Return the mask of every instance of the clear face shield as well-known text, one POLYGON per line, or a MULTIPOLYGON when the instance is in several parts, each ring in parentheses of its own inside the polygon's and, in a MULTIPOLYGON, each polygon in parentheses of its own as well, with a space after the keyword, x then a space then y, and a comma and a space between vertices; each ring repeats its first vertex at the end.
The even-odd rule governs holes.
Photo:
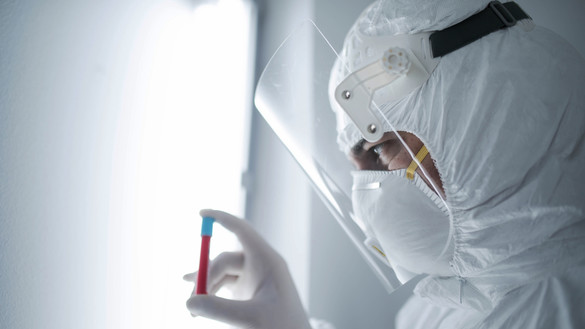
MULTIPOLYGON (((362 68, 355 70, 334 86, 330 86, 330 74, 338 56, 324 36, 312 22, 307 21, 287 38, 272 57, 259 80, 255 97, 255 103, 259 111, 305 172, 320 197, 387 290, 391 292, 417 274, 429 273, 423 267, 415 265, 445 255, 449 247, 447 242, 435 243, 428 260, 417 260, 394 251, 411 247, 404 237, 427 240, 425 231, 409 229, 407 234, 397 234, 396 226, 410 225, 417 219, 401 215, 402 210, 409 211, 414 207, 401 201, 405 197, 398 185, 418 184, 427 189, 428 194, 413 189, 438 209, 440 215, 449 217, 449 210, 436 183, 421 164, 424 158, 424 148, 410 148, 405 133, 396 131, 393 124, 374 100, 374 93, 383 92, 387 101, 398 100, 423 84, 437 64, 423 44, 428 34, 390 37, 372 46, 380 48, 380 57, 362 68), (389 139, 393 139, 392 152, 406 154, 410 163, 386 178, 384 168, 370 167, 362 164, 368 161, 367 156, 356 162, 354 151, 359 153, 365 144, 373 147, 362 151, 368 154, 391 152, 379 146, 389 139), (341 150, 338 140, 346 120, 359 135, 359 141, 349 149, 341 150), (389 194, 396 207, 379 206, 386 203, 380 196, 389 194), (373 215, 355 209, 356 204, 379 212, 373 215), (398 214, 399 220, 386 219, 384 213, 398 214), (332 110, 329 98, 333 96, 338 107, 332 110), (380 220, 370 219, 380 215, 384 218, 380 220), (359 177, 363 173, 369 174, 367 178, 359 177), (384 190, 386 183, 391 186, 384 190), (362 196, 361 191, 369 193, 362 196)), ((413 217, 427 218, 435 215, 423 210, 413 217)), ((447 223, 448 236, 451 231, 447 223)), ((408 198, 417 199, 417 195, 408 198)))

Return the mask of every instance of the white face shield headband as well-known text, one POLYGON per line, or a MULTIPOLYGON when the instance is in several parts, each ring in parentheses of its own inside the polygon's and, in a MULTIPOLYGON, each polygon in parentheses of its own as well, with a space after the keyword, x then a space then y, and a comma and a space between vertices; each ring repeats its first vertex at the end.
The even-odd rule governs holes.
MULTIPOLYGON (((335 100, 342 110, 359 130, 364 139, 370 142, 374 142, 380 139, 385 131, 384 126, 391 124, 379 116, 380 110, 376 104, 385 104, 399 100, 426 82, 439 62, 439 58, 432 58, 429 39, 431 33, 420 33, 413 35, 400 35, 388 37, 378 37, 374 38, 362 37, 365 48, 372 53, 383 54, 380 58, 372 63, 360 69, 354 71, 342 81, 334 90, 335 100), (377 102, 374 102, 374 96, 377 92, 377 102)), ((341 62, 344 66, 350 64, 341 62)))

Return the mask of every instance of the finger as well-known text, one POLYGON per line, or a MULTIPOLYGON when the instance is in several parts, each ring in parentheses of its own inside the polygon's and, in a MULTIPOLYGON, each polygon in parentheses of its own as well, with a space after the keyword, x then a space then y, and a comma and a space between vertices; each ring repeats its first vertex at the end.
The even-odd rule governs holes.
POLYGON ((183 276, 183 280, 190 282, 195 282, 197 280, 198 272, 198 271, 195 272, 186 274, 183 276))
POLYGON ((217 222, 227 229, 235 234, 245 248, 253 248, 260 243, 265 244, 264 240, 247 221, 236 217, 228 213, 221 211, 208 209, 204 209, 199 212, 202 217, 212 217, 217 222))
POLYGON ((208 277, 208 287, 215 285, 227 275, 237 276, 241 275, 243 267, 244 261, 244 256, 242 252, 223 252, 212 261, 209 268, 208 277))
MULTIPOLYGON (((221 288, 225 287, 229 289, 236 283, 239 277, 240 276, 230 275, 226 275, 219 280, 218 279, 216 283, 212 284, 207 284, 209 285, 207 286, 212 288, 208 288, 208 294, 213 295, 215 295, 221 288)), ((195 285, 192 291, 191 296, 193 296, 197 295, 196 290, 197 292, 197 286, 195 285)))
POLYGON ((236 283, 238 279, 238 276, 229 275, 225 275, 217 284, 211 285, 211 289, 209 289, 209 294, 214 295, 223 287, 227 287, 228 289, 236 283))
POLYGON ((190 298, 187 302, 187 307, 192 315, 197 315, 202 316, 232 325, 238 327, 246 327, 244 328, 254 327, 253 320, 257 315, 251 306, 252 301, 238 301, 226 299, 210 295, 197 295, 190 298))
MULTIPOLYGON (((241 274, 243 266, 244 256, 242 252, 223 252, 210 263, 207 281, 207 290, 210 291, 209 287, 217 286, 226 276, 232 276, 237 277, 241 274)), ((182 277, 185 281, 196 282, 198 278, 198 271, 192 273, 186 274, 182 277)), ((196 285, 191 295, 194 295, 197 287, 196 285)))

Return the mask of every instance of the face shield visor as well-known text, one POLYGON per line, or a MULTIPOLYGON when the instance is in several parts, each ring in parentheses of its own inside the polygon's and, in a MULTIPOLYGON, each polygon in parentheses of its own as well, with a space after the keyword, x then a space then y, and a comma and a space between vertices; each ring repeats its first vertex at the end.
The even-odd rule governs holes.
MULTIPOLYGON (((396 131, 390 118, 384 114, 377 102, 377 94, 381 93, 385 102, 397 101, 423 84, 438 63, 424 46, 429 34, 422 33, 413 35, 388 37, 384 40, 377 40, 371 45, 382 55, 370 63, 354 70, 344 68, 350 73, 340 83, 330 86, 331 69, 335 65, 346 65, 313 22, 307 21, 294 31, 280 46, 267 65, 259 80, 255 96, 255 103, 258 110, 301 167, 326 206, 387 290, 391 292, 415 275, 402 268, 392 257, 392 243, 380 243, 379 232, 352 207, 352 196, 356 204, 356 179, 351 175, 356 173, 356 168, 348 156, 348 149, 341 150, 338 141, 340 132, 346 124, 360 134, 360 140, 357 144, 376 143, 392 135, 398 148, 406 152, 414 164, 408 167, 421 168, 417 172, 428 181, 436 202, 444 213, 449 213, 448 208, 438 188, 420 163, 422 159, 419 149, 411 150, 403 138, 403 134, 396 131), (330 97, 335 99, 336 108, 331 110, 330 97)), ((377 189, 385 182, 363 182, 366 189, 377 189)), ((406 178, 401 178, 400 184, 406 182, 406 178)), ((439 251, 444 254, 446 246, 439 251)), ((395 245, 401 243, 395 239, 395 245)), ((400 199, 400 192, 395 197, 400 199)))

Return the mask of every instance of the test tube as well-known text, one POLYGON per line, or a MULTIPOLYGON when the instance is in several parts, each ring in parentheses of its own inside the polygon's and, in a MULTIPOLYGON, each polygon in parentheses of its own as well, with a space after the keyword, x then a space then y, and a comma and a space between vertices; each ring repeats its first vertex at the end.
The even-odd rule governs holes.
POLYGON ((210 241, 212 234, 213 225, 214 219, 210 217, 202 217, 201 242, 200 261, 197 281, 197 285, 196 294, 207 294, 207 282, 209 259, 210 241))

